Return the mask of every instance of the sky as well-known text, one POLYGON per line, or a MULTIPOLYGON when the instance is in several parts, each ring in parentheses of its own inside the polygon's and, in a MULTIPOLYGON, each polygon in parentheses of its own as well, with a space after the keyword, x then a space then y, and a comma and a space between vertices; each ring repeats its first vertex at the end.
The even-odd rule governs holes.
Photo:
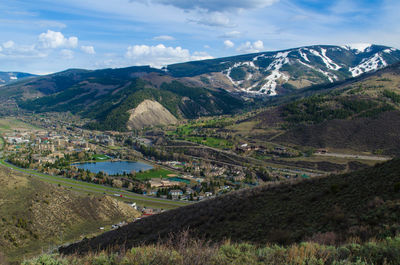
POLYGON ((396 0, 195 0, 52 0, 9 0, 0 2, 0 71, 18 71, 39 74, 46 74, 73 68, 95 69, 124 67, 138 65, 148 65, 159 67, 174 63, 265 51, 273 51, 318 44, 339 45, 354 43, 371 43, 400 48, 400 20, 398 16, 400 1, 396 0))

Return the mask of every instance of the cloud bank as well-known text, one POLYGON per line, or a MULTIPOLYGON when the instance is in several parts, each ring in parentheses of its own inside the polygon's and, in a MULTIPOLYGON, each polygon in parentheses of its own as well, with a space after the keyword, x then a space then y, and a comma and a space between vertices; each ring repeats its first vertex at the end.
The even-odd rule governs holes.
POLYGON ((81 46, 81 51, 83 51, 85 53, 90 54, 94 54, 96 53, 94 47, 92 46, 81 46))
MULTIPOLYGON (((154 3, 158 4, 169 5, 185 10, 202 9, 211 12, 231 11, 241 9, 247 9, 262 8, 274 4, 280 0, 194 0, 190 1, 186 0, 148 0, 148 2, 154 3)), ((142 0, 131 0, 131 2, 142 2, 142 0)))
POLYGON ((184 49, 180 47, 167 47, 163 44, 159 44, 155 46, 141 45, 128 46, 125 56, 135 65, 149 65, 153 67, 161 68, 163 66, 170 64, 187 61, 196 60, 211 59, 211 56, 204 52, 195 52, 191 54, 188 49, 184 49))
POLYGON ((248 41, 239 46, 237 49, 238 52, 247 53, 255 53, 260 52, 264 50, 264 46, 263 41, 259 40, 258 41, 252 42, 248 41))

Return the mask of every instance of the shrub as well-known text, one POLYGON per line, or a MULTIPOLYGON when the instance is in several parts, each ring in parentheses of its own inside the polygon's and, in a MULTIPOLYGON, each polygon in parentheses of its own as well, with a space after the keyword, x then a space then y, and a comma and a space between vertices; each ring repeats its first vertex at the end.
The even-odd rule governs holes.
POLYGON ((306 242, 285 247, 277 245, 258 246, 246 243, 232 243, 228 241, 218 246, 207 244, 201 240, 186 238, 184 249, 181 241, 173 245, 169 242, 163 244, 135 247, 127 251, 123 251, 119 254, 103 252, 97 253, 89 253, 85 256, 63 256, 45 254, 37 258, 24 262, 25 265, 70 265, 86 264, 95 265, 145 265, 149 264, 166 265, 212 265, 243 265, 252 264, 256 265, 269 264, 279 265, 296 264, 320 265, 324 264, 335 265, 355 265, 378 264, 393 265, 400 264, 400 236, 379 241, 374 241, 363 244, 350 243, 339 247, 322 245, 317 243, 306 242), (209 253, 204 256, 204 252, 209 253))
POLYGON ((55 255, 53 255, 44 254, 33 260, 23 262, 22 264, 27 265, 65 265, 69 264, 67 261, 55 255))
POLYGON ((400 190, 400 182, 398 182, 394 184, 394 190, 395 192, 399 192, 400 190))

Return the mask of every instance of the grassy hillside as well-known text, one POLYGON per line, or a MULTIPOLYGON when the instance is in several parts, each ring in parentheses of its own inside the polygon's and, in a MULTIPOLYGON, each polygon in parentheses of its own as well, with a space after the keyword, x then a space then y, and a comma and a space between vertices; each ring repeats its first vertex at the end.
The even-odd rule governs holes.
POLYGON ((365 241, 371 238, 383 238, 396 235, 400 230, 399 222, 400 214, 399 208, 400 200, 400 160, 396 159, 367 169, 347 174, 309 179, 304 181, 264 186, 235 192, 216 198, 149 217, 112 232, 108 232, 92 239, 83 241, 69 246, 60 248, 61 253, 83 253, 91 250, 104 249, 117 249, 122 246, 129 248, 144 243, 153 243, 168 238, 169 234, 189 229, 191 236, 198 237, 217 242, 229 238, 233 241, 241 241, 257 243, 271 243, 288 244, 314 238, 325 238, 332 243, 344 242, 351 238, 357 238, 361 241, 365 241))
POLYGON ((130 220, 139 214, 128 205, 107 197, 90 197, 86 195, 72 192, 63 188, 44 183, 34 178, 16 172, 4 167, 0 167, 0 227, 1 231, 0 238, 0 256, 5 256, 11 261, 20 259, 24 257, 39 253, 42 249, 48 249, 64 243, 74 241, 91 234, 100 232, 99 227, 112 224, 124 220, 130 220))

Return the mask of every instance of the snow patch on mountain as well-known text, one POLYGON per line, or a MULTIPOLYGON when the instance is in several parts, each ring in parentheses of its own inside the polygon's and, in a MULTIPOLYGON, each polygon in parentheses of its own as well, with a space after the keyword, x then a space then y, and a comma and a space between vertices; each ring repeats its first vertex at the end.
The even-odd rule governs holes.
POLYGON ((279 52, 273 57, 277 60, 274 60, 267 68, 267 70, 271 70, 273 72, 263 80, 267 82, 261 87, 260 91, 261 93, 265 93, 271 96, 277 95, 276 89, 277 85, 277 81, 281 79, 282 80, 286 82, 289 80, 289 76, 288 76, 283 73, 279 71, 282 67, 285 64, 289 63, 289 59, 288 56, 290 52, 291 51, 286 51, 288 52, 279 52))
MULTIPOLYGON (((226 76, 234 86, 239 86, 245 81, 243 80, 236 81, 231 78, 231 73, 232 69, 237 68, 235 67, 246 66, 253 68, 258 69, 253 62, 254 61, 247 61, 245 62, 240 62, 236 63, 231 67, 229 67, 226 71, 226 76)), ((252 78, 252 74, 251 74, 245 78, 248 80, 252 78)))
POLYGON ((356 77, 364 73, 377 70, 388 65, 384 59, 382 58, 380 53, 376 53, 373 57, 367 59, 363 59, 360 64, 355 67, 350 68, 349 70, 352 74, 353 77, 356 77))
POLYGON ((351 43, 353 44, 349 44, 342 46, 344 49, 353 50, 357 50, 357 54, 358 53, 366 52, 364 51, 372 46, 372 44, 368 43, 351 43))
POLYGON ((314 55, 321 58, 324 63, 328 69, 333 70, 337 70, 341 68, 341 67, 333 62, 330 58, 326 56, 326 50, 322 48, 321 49, 321 53, 313 49, 308 50, 314 55))
MULTIPOLYGON (((303 52, 303 49, 300 49, 299 48, 299 53, 300 55, 305 61, 310 62, 310 61, 307 56, 307 54, 303 52)), ((307 51, 307 49, 304 49, 305 50, 307 51)))
POLYGON ((398 49, 394 48, 387 48, 389 49, 384 49, 386 50, 382 51, 389 54, 393 52, 398 51, 398 49))
POLYGON ((338 77, 334 74, 315 67, 311 65, 305 63, 300 60, 298 60, 298 62, 305 66, 310 68, 321 73, 326 76, 331 83, 335 81, 336 80, 338 80, 338 77))
POLYGON ((264 54, 260 54, 262 55, 259 55, 253 58, 252 60, 253 62, 258 60, 260 58, 264 58, 267 56, 264 54))
POLYGON ((331 66, 327 68, 334 70, 338 70, 342 67, 340 66, 331 60, 326 54, 327 50, 323 48, 321 48, 321 54, 324 59, 325 59, 324 62, 329 64, 327 65, 331 66))

